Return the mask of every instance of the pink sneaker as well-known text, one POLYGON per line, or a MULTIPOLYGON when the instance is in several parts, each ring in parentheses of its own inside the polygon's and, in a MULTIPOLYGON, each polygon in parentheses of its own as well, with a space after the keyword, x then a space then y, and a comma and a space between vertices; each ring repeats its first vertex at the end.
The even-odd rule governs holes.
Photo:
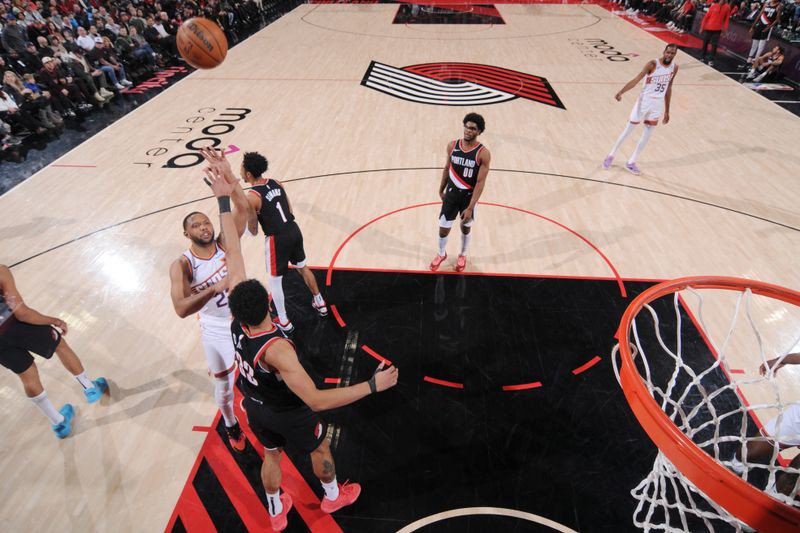
POLYGON ((608 155, 604 160, 602 166, 603 164, 603 168, 607 170, 611 167, 614 157, 610 155, 608 155))
POLYGON ((283 507, 282 512, 275 516, 270 516, 270 522, 271 526, 274 531, 283 531, 287 526, 287 515, 293 506, 293 502, 291 496, 285 492, 280 495, 280 499, 283 507))
POLYGON ((433 271, 437 271, 439 268, 442 262, 447 258, 446 252, 444 256, 442 256, 437 254, 437 255, 432 261, 430 265, 430 270, 433 271))
POLYGON ((455 270, 455 271, 460 272, 464 271, 464 270, 466 266, 466 256, 462 255, 459 255, 457 259, 455 270))
POLYGON ((287 319, 286 323, 282 323, 277 316, 272 318, 272 322, 283 332, 288 335, 292 333, 295 329, 292 323, 287 319))
POLYGON ((330 514, 338 510, 355 502, 358 498, 361 492, 361 486, 357 483, 348 484, 346 481, 344 484, 339 484, 339 497, 335 500, 331 500, 325 497, 323 499, 320 507, 323 512, 330 514))
POLYGON ((326 317, 328 314, 328 309, 326 303, 324 302, 320 305, 318 305, 312 298, 312 307, 316 310, 320 317, 326 317))

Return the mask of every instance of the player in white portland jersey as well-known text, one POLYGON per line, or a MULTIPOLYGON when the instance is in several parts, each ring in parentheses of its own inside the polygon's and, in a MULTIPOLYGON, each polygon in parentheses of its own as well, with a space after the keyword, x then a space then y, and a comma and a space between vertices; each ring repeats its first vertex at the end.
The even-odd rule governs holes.
POLYGON ((617 150, 639 122, 644 122, 644 131, 640 140, 624 168, 636 175, 640 175, 641 171, 636 164, 636 160, 648 142, 654 128, 663 114, 663 124, 667 124, 670 118, 669 114, 672 84, 678 71, 678 66, 673 62, 678 47, 674 44, 668 44, 665 48, 662 58, 649 61, 638 75, 627 83, 615 96, 616 101, 621 101, 622 95, 643 80, 641 93, 637 99, 629 118, 629 122, 602 164, 604 169, 610 168, 617 150))
MULTIPOLYGON (((233 394, 235 350, 230 337, 231 316, 227 300, 227 269, 224 250, 226 238, 223 232, 215 239, 213 224, 204 213, 194 212, 186 216, 183 222, 184 235, 190 240, 190 247, 171 265, 170 272, 172 301, 176 312, 181 319, 198 312, 202 342, 209 370, 214 379, 215 398, 224 419, 230 444, 236 451, 244 451, 246 441, 233 411, 233 394)), ((234 188, 238 193, 233 196, 236 213, 236 227, 239 233, 235 238, 239 238, 243 232, 250 210, 243 192, 237 183, 234 188)))

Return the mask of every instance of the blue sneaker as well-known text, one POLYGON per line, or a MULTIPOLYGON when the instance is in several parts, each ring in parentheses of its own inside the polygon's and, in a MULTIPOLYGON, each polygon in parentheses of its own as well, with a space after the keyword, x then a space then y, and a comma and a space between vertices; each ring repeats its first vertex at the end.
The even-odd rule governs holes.
POLYGON ((72 431, 72 420, 74 416, 74 407, 70 404, 65 404, 59 411, 65 419, 61 423, 52 425, 52 428, 58 438, 63 439, 70 435, 72 431))
POLYGON ((100 377, 92 381, 94 386, 88 389, 84 389, 85 396, 89 404, 97 402, 108 389, 108 384, 105 378, 100 377))

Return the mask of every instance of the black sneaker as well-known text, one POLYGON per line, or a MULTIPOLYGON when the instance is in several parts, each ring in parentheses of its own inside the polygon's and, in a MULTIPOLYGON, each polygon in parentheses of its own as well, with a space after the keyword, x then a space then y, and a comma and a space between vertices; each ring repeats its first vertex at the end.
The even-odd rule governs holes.
POLYGON ((242 431, 240 426, 238 422, 233 426, 229 427, 225 427, 228 438, 229 443, 234 450, 238 452, 243 452, 246 447, 246 438, 242 431))

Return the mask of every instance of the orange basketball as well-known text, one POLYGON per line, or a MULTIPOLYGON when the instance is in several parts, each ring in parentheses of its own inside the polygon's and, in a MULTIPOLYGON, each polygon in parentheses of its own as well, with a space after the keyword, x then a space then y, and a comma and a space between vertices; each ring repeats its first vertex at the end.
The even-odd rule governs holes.
POLYGON ((227 40, 223 32, 216 22, 202 17, 195 17, 184 22, 179 28, 177 35, 177 47, 182 57, 193 67, 201 69, 208 69, 216 67, 225 59, 227 52, 227 40))

